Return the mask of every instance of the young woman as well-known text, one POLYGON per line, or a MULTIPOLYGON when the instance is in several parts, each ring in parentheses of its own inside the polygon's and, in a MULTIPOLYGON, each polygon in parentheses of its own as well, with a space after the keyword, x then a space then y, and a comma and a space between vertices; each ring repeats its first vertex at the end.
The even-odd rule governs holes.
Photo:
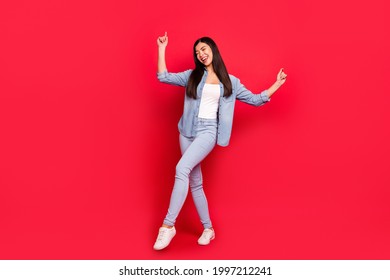
POLYGON ((276 82, 268 89, 259 94, 254 94, 245 88, 236 77, 229 75, 215 42, 211 38, 205 37, 199 39, 194 43, 193 52, 195 64, 195 69, 177 73, 171 73, 167 71, 165 59, 165 52, 168 42, 167 33, 157 39, 158 51, 158 70, 157 77, 162 82, 185 87, 186 91, 183 114, 178 125, 180 134, 179 139, 182 156, 176 167, 176 175, 168 212, 159 231, 157 239, 154 245, 154 250, 160 250, 167 247, 176 233, 174 225, 177 217, 183 205, 190 187, 193 199, 204 230, 197 243, 201 245, 208 245, 216 236, 210 219, 207 200, 203 188, 202 176, 200 163, 212 150, 216 144, 223 146, 228 146, 231 133, 234 107, 236 99, 254 106, 260 106, 269 101, 272 95, 286 80, 287 75, 281 69, 277 75, 276 82))

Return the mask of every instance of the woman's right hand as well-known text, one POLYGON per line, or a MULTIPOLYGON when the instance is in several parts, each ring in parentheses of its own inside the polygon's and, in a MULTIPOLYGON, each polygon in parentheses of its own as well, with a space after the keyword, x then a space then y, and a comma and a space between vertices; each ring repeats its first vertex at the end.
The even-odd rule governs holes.
POLYGON ((166 47, 168 43, 168 39, 167 32, 165 32, 165 35, 160 37, 158 37, 157 42, 157 44, 159 48, 163 47, 164 48, 166 47))

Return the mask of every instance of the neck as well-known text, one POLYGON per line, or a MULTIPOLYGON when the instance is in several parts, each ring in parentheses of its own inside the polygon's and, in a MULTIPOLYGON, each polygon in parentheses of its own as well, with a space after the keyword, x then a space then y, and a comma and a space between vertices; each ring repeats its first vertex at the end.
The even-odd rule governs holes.
POLYGON ((215 72, 213 68, 212 64, 208 65, 210 66, 206 66, 206 70, 210 73, 209 74, 215 73, 215 72))

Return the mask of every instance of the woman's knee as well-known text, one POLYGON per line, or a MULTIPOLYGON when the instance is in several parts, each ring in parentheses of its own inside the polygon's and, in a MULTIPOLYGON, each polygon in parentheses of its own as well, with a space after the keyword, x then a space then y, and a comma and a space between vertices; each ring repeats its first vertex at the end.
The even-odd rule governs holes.
POLYGON ((191 169, 187 166, 181 162, 179 162, 176 166, 176 177, 183 178, 188 178, 191 171, 191 169))

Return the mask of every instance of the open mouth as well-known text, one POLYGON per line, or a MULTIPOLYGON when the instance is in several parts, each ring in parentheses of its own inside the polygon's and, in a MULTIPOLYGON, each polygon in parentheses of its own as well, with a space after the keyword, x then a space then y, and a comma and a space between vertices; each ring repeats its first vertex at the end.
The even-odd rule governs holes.
POLYGON ((200 60, 203 64, 204 63, 207 61, 208 57, 209 56, 203 56, 205 57, 201 57, 200 60))

